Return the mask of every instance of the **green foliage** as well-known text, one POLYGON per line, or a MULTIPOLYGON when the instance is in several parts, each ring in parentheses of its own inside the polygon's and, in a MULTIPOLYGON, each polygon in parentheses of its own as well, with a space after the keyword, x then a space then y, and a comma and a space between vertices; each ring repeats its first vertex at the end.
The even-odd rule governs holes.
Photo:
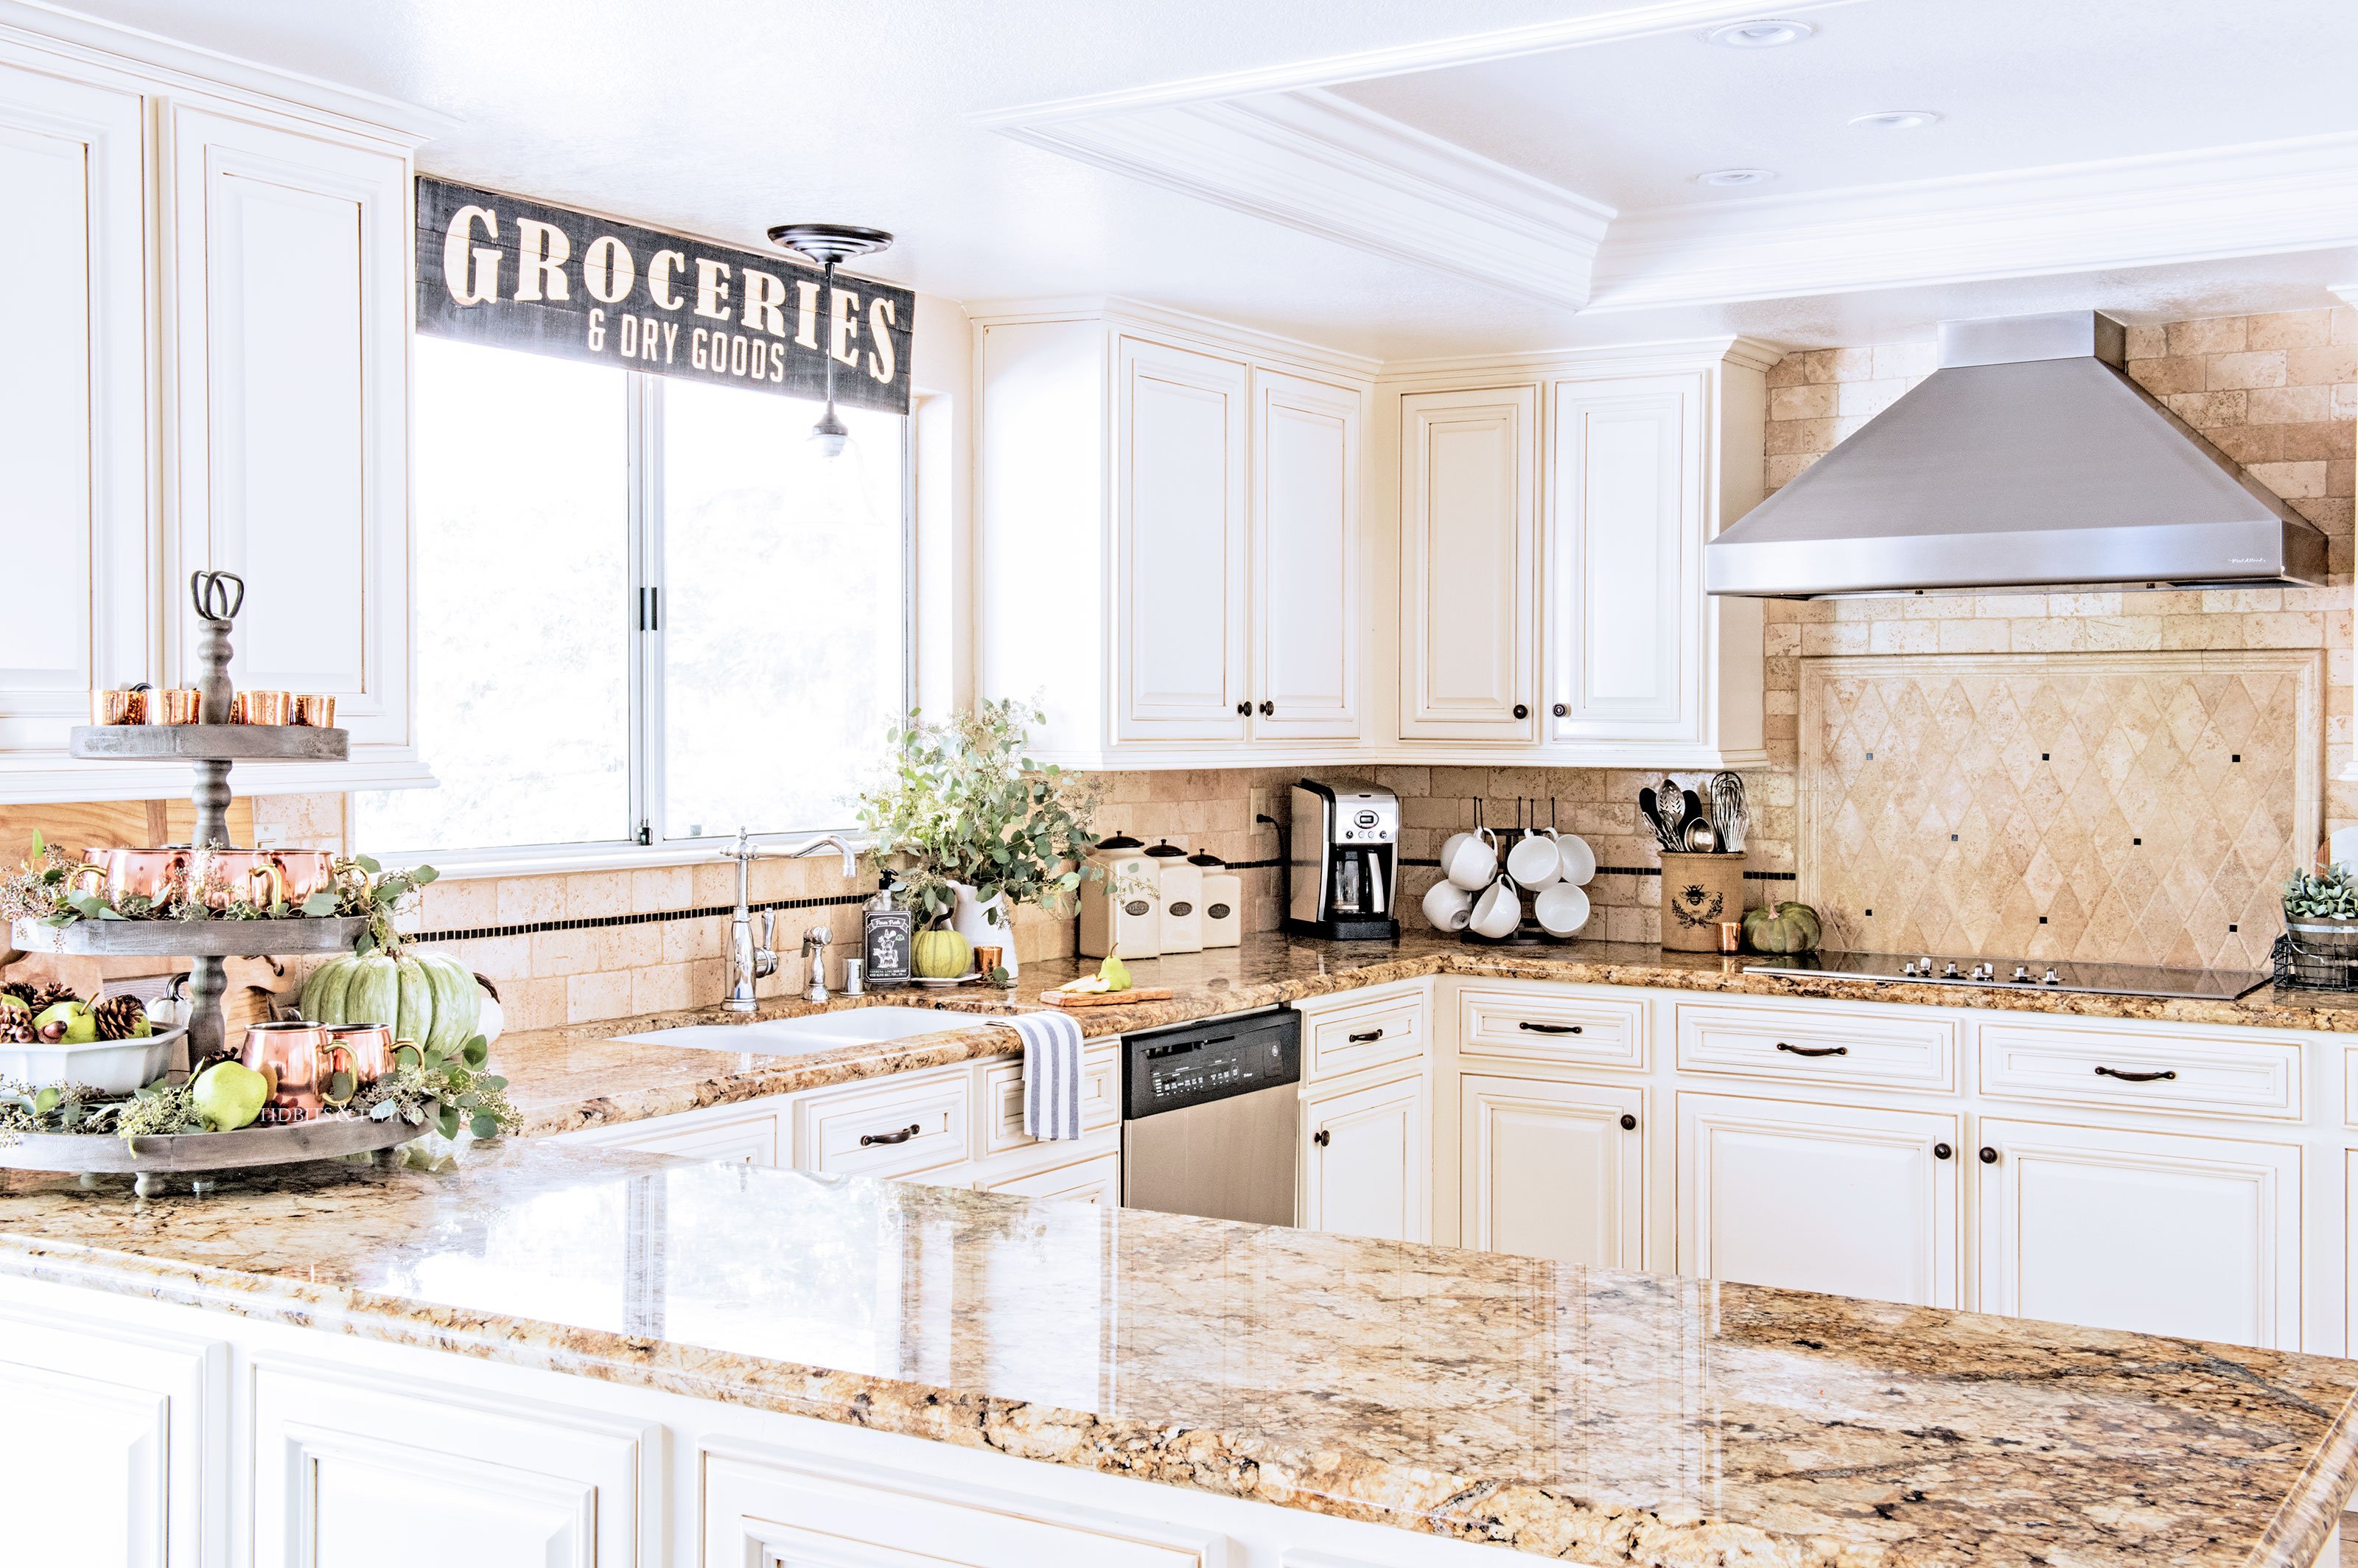
POLYGON ((1085 875, 1098 874, 1085 860, 1096 839, 1097 793, 1083 776, 1035 762, 1024 752, 1025 725, 1044 720, 1039 709, 1007 700, 985 702, 942 723, 927 724, 914 709, 892 732, 889 777, 860 798, 859 821, 872 838, 871 862, 895 864, 914 909, 931 925, 946 920, 954 905, 951 882, 972 884, 982 902, 1002 894, 1010 906, 1033 903, 1055 910, 1067 909, 1085 875))
POLYGON ((2336 863, 2321 875, 2298 871, 2285 883, 2282 892, 2283 910, 2288 919, 2358 919, 2358 881, 2348 869, 2336 863))
POLYGON ((394 926, 394 915, 415 891, 436 881, 438 874, 429 865, 387 874, 375 860, 363 856, 334 861, 334 886, 313 893, 297 906, 280 899, 261 906, 242 898, 228 899, 217 909, 201 894, 212 879, 210 849, 199 850, 188 885, 177 886, 160 902, 137 893, 116 900, 103 890, 85 892, 70 884, 80 862, 35 834, 32 856, 15 871, 0 877, 0 921, 30 918, 60 929, 81 921, 165 919, 253 921, 344 916, 367 919, 370 925, 356 943, 356 951, 397 950, 400 944, 394 926))
POLYGON ((519 1129, 522 1119, 506 1096, 507 1079, 485 1071, 490 1049, 487 1038, 478 1033, 456 1046, 419 1048, 406 1045, 397 1053, 396 1071, 364 1087, 352 1100, 353 1109, 376 1120, 399 1119, 414 1127, 432 1126, 447 1139, 456 1139, 463 1128, 479 1140, 488 1140, 519 1129))

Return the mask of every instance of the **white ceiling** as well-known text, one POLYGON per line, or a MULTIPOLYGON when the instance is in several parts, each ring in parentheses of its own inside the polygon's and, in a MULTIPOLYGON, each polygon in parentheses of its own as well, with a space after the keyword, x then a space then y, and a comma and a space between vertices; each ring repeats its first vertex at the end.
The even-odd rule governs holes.
POLYGON ((76 9, 171 38, 439 109, 463 122, 418 160, 431 173, 753 244, 771 222, 818 217, 888 227, 901 243, 861 270, 965 301, 1114 292, 1390 359, 1745 330, 1797 346, 1918 336, 1940 317, 2099 304, 2147 318, 2330 304, 2325 285, 2358 281, 2358 242, 2289 254, 1869 287, 1849 285, 1812 297, 1650 304, 1643 288, 1595 313, 1433 269, 1413 243, 1369 249, 1014 140, 988 118, 1022 105, 1137 100, 1165 83, 1178 100, 1319 85, 1486 158, 1625 210, 1725 200, 1686 182, 1696 169, 1738 162, 1779 168, 1782 194, 2358 128, 2358 100, 2331 76, 2358 55, 2358 10, 2344 0, 1809 0, 1791 10, 1821 28, 1803 45, 1745 55, 1696 42, 1693 16, 1736 10, 1710 0, 1654 0, 1667 18, 1651 35, 1535 53, 1448 39, 1522 27, 1552 38, 1597 17, 1613 32, 1631 0, 79 0, 76 9), (1850 114, 1887 107, 1933 107, 1951 117, 1929 130, 1876 136, 1841 125, 1850 114))

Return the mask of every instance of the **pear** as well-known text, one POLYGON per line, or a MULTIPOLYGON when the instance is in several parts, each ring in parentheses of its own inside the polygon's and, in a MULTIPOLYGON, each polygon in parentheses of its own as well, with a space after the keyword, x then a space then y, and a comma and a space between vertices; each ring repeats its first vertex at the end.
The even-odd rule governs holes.
POLYGON ((97 1039, 96 1019, 89 1006, 76 999, 59 1001, 42 1011, 33 1021, 34 1030, 50 1044, 76 1044, 92 1043, 97 1039), (49 1033, 53 1027, 60 1032, 53 1035, 49 1033))
POLYGON ((1133 982, 1126 965, 1117 957, 1108 956, 1101 963, 1098 976, 1108 983, 1105 988, 1108 991, 1117 992, 1131 989, 1133 982))
POLYGON ((194 1108, 209 1131, 222 1132, 244 1127, 255 1121, 269 1096, 269 1079, 262 1073, 235 1061, 222 1061, 207 1069, 194 1083, 192 1093, 194 1108))

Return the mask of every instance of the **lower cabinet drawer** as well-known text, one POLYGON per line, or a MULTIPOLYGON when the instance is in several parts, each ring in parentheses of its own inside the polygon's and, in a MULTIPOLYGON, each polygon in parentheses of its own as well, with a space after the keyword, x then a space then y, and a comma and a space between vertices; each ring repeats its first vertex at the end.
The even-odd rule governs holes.
POLYGON ((1085 1202, 1112 1207, 1120 1202, 1120 1158, 1118 1149, 1094 1154, 1073 1162, 995 1180, 984 1179, 975 1184, 979 1190, 1017 1196, 1085 1202))
POLYGON ((2190 1036, 2147 1029, 2066 1028, 2007 1023, 1982 1025, 1980 1032, 1980 1079, 1984 1095, 2115 1109, 2296 1121, 2302 1116, 2301 1047, 2297 1038, 2271 1041, 2190 1036))
POLYGON ((970 1117, 969 1075, 961 1071, 917 1081, 900 1080, 806 1098, 795 1106, 795 1164, 800 1169, 888 1177, 914 1173, 968 1158, 970 1117))
POLYGON ((1677 1066, 1682 1071, 1837 1087, 1864 1086, 1939 1090, 1956 1089, 1957 1026, 1946 1018, 1914 1016, 1887 1010, 1873 1016, 1801 1008, 1758 1008, 1681 1002, 1676 1008, 1677 1066))
POLYGON ((1415 1059, 1424 1049, 1428 1000, 1422 991, 1322 1012, 1304 1020, 1303 1076, 1306 1082, 1336 1077, 1372 1067, 1415 1059))
POLYGON ((741 1105, 686 1112, 554 1135, 550 1142, 668 1155, 690 1160, 739 1162, 765 1167, 780 1164, 780 1132, 778 1114, 768 1107, 741 1105))
POLYGON ((1460 1055, 1504 1060, 1644 1069, 1649 1059, 1644 1003, 1563 991, 1561 988, 1534 990, 1467 987, 1459 992, 1460 1055))
MULTIPOLYGON (((1036 1144, 1023 1130, 1024 1081, 1021 1058, 992 1064, 982 1070, 984 1119, 982 1135, 984 1150, 991 1154, 1036 1144)), ((1092 1130, 1113 1125, 1120 1117, 1120 1055, 1118 1042, 1085 1048, 1082 1071, 1081 1115, 1084 1130, 1092 1130)))

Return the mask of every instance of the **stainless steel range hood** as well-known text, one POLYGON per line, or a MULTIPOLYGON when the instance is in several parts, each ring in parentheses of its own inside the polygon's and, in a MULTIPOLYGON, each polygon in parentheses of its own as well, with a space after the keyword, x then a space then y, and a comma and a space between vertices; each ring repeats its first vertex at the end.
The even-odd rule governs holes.
POLYGON ((1711 594, 1792 598, 1987 588, 2106 584, 2128 587, 2285 586, 2325 581, 2325 537, 2124 373, 2124 327, 2098 312, 1942 324, 1939 370, 1704 546, 1706 589, 1711 594))

